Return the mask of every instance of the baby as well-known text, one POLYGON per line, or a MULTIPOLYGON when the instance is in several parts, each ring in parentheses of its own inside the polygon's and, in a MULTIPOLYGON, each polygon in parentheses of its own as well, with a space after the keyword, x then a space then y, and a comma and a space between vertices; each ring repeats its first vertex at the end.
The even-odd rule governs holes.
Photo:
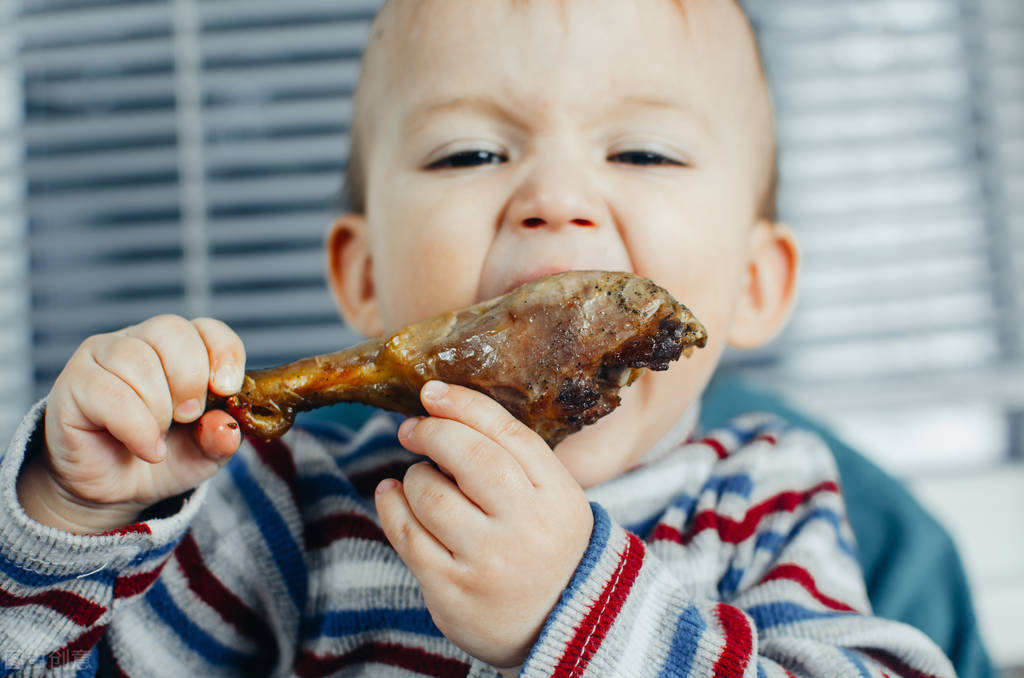
POLYGON ((910 627, 871 616, 830 454, 817 437, 763 417, 745 417, 720 430, 695 436, 698 402, 726 346, 757 347, 777 333, 792 307, 799 256, 792 232, 773 221, 774 147, 770 101, 752 33, 740 7, 725 0, 391 0, 375 22, 357 98, 347 190, 351 211, 338 219, 328 238, 329 282, 345 320, 365 335, 376 335, 447 310, 494 297, 539 276, 570 269, 626 270, 651 278, 691 308, 709 330, 708 348, 626 389, 620 409, 552 449, 491 399, 465 388, 430 381, 420 395, 429 417, 405 419, 382 413, 357 432, 310 423, 277 442, 241 441, 237 425, 224 411, 203 412, 206 395, 238 392, 245 349, 233 331, 219 321, 162 316, 82 343, 42 404, 32 410, 0 464, 4 522, 0 526, 0 668, 17 671, 71 668, 113 675, 373 675, 527 676, 951 676, 952 666, 929 640, 910 627))

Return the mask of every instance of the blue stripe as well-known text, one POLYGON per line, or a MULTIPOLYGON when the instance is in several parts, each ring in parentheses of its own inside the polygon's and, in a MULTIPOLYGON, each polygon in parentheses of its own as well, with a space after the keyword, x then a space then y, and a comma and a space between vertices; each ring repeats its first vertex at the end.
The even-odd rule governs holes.
POLYGON ((781 549, 787 541, 786 537, 776 532, 769 531, 759 534, 755 542, 755 550, 766 550, 774 554, 781 549))
POLYGON ((624 526, 628 531, 645 539, 650 536, 654 528, 658 523, 661 516, 658 514, 647 519, 624 526))
MULTIPOLYGON (((0 552, 0 572, 21 584, 39 587, 52 585, 76 579, 80 574, 74 573, 51 575, 37 572, 16 562, 0 552)), ((104 569, 81 577, 80 581, 98 581, 112 587, 116 577, 116 572, 104 569)))
POLYGON ((331 611, 312 619, 306 624, 303 633, 307 640, 319 637, 339 638, 369 631, 388 630, 401 631, 439 638, 443 636, 434 623, 428 610, 424 608, 397 609, 380 608, 362 610, 349 610, 331 611))
POLYGON ((308 576, 302 552, 289 530, 283 518, 254 479, 241 456, 236 456, 226 465, 246 504, 285 583, 296 609, 301 613, 304 608, 307 592, 308 576))
POLYGON ((762 664, 762 660, 759 658, 757 662, 757 678, 767 678, 767 675, 764 669, 762 664))
POLYGON ((129 564, 131 566, 136 566, 159 558, 174 550, 178 545, 182 536, 181 535, 171 542, 162 546, 144 551, 132 559, 129 564))
POLYGON ((680 509, 689 519, 695 508, 697 503, 697 498, 688 494, 682 494, 674 499, 671 505, 671 507, 680 509))
POLYGON ((758 437, 766 433, 775 432, 781 434, 792 428, 783 420, 775 417, 771 417, 766 420, 753 427, 742 427, 732 422, 727 423, 715 428, 725 430, 732 434, 737 440, 741 447, 748 444, 758 437))
POLYGON ((323 498, 341 496, 351 499, 361 505, 365 505, 365 501, 347 479, 330 473, 301 477, 298 481, 298 492, 306 505, 310 505, 323 498))
POLYGON ((347 473, 348 466, 352 463, 379 453, 385 450, 404 450, 398 442, 396 432, 385 432, 371 437, 355 448, 334 459, 338 468, 347 473))
POLYGON ((749 498, 753 488, 753 484, 750 478, 747 474, 737 474, 726 476, 714 476, 708 479, 703 485, 700 493, 703 494, 710 491, 720 496, 727 493, 735 494, 743 498, 749 498))
POLYGON ((594 522, 590 542, 568 586, 563 591, 559 600, 549 615, 528 658, 527 664, 535 652, 539 651, 555 620, 561 615, 562 611, 570 602, 580 590, 601 558, 608 544, 611 532, 611 521, 606 511, 598 503, 590 502, 594 522))
POLYGON ((313 419, 303 419, 296 422, 294 429, 306 431, 318 438, 325 439, 334 443, 349 444, 356 433, 349 428, 339 423, 313 419))
POLYGON ((846 657, 856 668, 862 678, 871 678, 871 675, 864 663, 856 653, 846 648, 839 648, 840 650, 846 657))
POLYGON ((858 562, 858 557, 856 547, 843 538, 841 531, 841 520, 836 512, 827 508, 820 507, 814 509, 807 514, 795 523, 786 539, 787 543, 795 537, 805 526, 809 522, 815 520, 822 520, 831 524, 835 532, 838 547, 852 559, 858 562))
POLYGON ((147 601, 160 618, 180 639, 188 648, 194 651, 210 664, 218 666, 240 665, 246 660, 246 656, 222 644, 189 619, 174 602, 162 580, 157 579, 145 595, 147 601))
POLYGON ((723 598, 731 595, 737 590, 745 572, 745 568, 730 567, 719 582, 718 587, 719 593, 723 598))
POLYGON ((825 612, 811 610, 792 602, 786 601, 779 601, 754 606, 744 610, 752 617, 758 629, 765 629, 781 625, 813 620, 827 619, 855 614, 848 612, 825 612))
POLYGON ((794 524, 787 535, 772 531, 767 531, 759 534, 755 542, 755 549, 767 551, 771 553, 778 553, 804 529, 808 523, 814 520, 822 520, 831 524, 834 529, 838 548, 856 562, 858 559, 856 547, 844 538, 840 531, 841 522, 837 513, 830 509, 824 508, 816 508, 803 517, 794 524))
POLYGON ((611 531, 611 521, 606 511, 598 504, 591 502, 591 507, 594 519, 594 523, 590 543, 569 585, 565 590, 556 610, 575 595, 589 577, 607 547, 611 531))
MULTIPOLYGON (((112 586, 117 576, 116 572, 104 569, 80 577, 81 573, 57 574, 53 575, 40 573, 24 566, 0 552, 0 571, 21 584, 32 586, 49 586, 71 580, 88 581, 98 581, 112 586)), ((128 563, 127 567, 133 567, 162 557, 177 547, 179 538, 160 547, 146 550, 136 556, 128 563)), ((122 539, 127 541, 146 537, 133 537, 129 535, 122 539)), ((130 543, 124 545, 132 546, 130 543)))
POLYGON ((695 605, 691 604, 682 614, 678 621, 670 650, 659 673, 659 678, 668 678, 681 677, 689 675, 698 649, 699 642, 707 626, 695 605))

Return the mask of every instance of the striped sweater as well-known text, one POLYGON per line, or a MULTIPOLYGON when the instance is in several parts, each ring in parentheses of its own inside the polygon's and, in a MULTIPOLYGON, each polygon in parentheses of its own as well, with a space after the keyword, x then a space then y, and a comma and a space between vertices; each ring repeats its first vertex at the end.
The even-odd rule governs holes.
MULTIPOLYGON (((87 536, 69 535, 32 522, 17 503, 16 477, 41 415, 41 404, 28 416, 0 462, 0 674, 149 676, 364 675, 498 676, 495 670, 454 647, 434 626, 417 583, 384 538, 370 498, 379 479, 400 474, 413 458, 396 444, 397 417, 382 413, 357 431, 310 424, 273 443, 246 442, 222 472, 160 515, 114 532, 87 536)), ((595 517, 589 548, 547 620, 521 672, 526 676, 953 676, 951 665, 923 634, 907 626, 871 616, 831 456, 816 436, 752 415, 696 438, 658 446, 638 467, 588 492, 595 517)))

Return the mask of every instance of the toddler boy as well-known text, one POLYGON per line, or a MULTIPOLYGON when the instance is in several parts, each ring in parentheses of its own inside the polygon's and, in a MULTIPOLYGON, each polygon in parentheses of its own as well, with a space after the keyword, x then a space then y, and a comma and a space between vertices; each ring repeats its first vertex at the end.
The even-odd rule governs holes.
POLYGON ((44 402, 32 411, 0 464, 4 509, 0 535, 0 667, 28 673, 62 666, 75 651, 85 653, 75 669, 114 675, 496 675, 499 669, 531 676, 951 676, 951 665, 921 633, 871 616, 830 454, 816 437, 763 417, 745 417, 699 438, 694 432, 699 398, 726 346, 756 347, 783 325, 793 301, 798 255, 793 234, 773 221, 774 153, 770 104, 751 31, 738 5, 722 0, 391 0, 375 22, 357 98, 348 186, 351 211, 337 221, 328 239, 329 281, 346 321, 369 336, 494 296, 540 276, 568 269, 627 270, 651 278, 689 306, 708 328, 709 346, 663 374, 647 375, 625 391, 620 409, 552 449, 493 401, 469 389, 431 382, 421 392, 426 418, 375 417, 359 432, 310 425, 275 443, 241 442, 236 424, 223 412, 202 412, 207 390, 226 396, 240 389, 245 347, 222 322, 162 317, 82 343, 44 402))

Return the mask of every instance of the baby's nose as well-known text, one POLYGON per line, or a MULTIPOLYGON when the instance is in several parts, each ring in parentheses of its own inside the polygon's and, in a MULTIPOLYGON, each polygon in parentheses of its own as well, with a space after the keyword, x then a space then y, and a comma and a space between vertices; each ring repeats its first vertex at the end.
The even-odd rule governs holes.
POLYGON ((570 170, 562 162, 558 167, 548 166, 539 168, 523 181, 512 197, 507 216, 508 223, 529 229, 556 229, 569 226, 590 228, 602 225, 607 209, 600 193, 584 173, 570 170))

